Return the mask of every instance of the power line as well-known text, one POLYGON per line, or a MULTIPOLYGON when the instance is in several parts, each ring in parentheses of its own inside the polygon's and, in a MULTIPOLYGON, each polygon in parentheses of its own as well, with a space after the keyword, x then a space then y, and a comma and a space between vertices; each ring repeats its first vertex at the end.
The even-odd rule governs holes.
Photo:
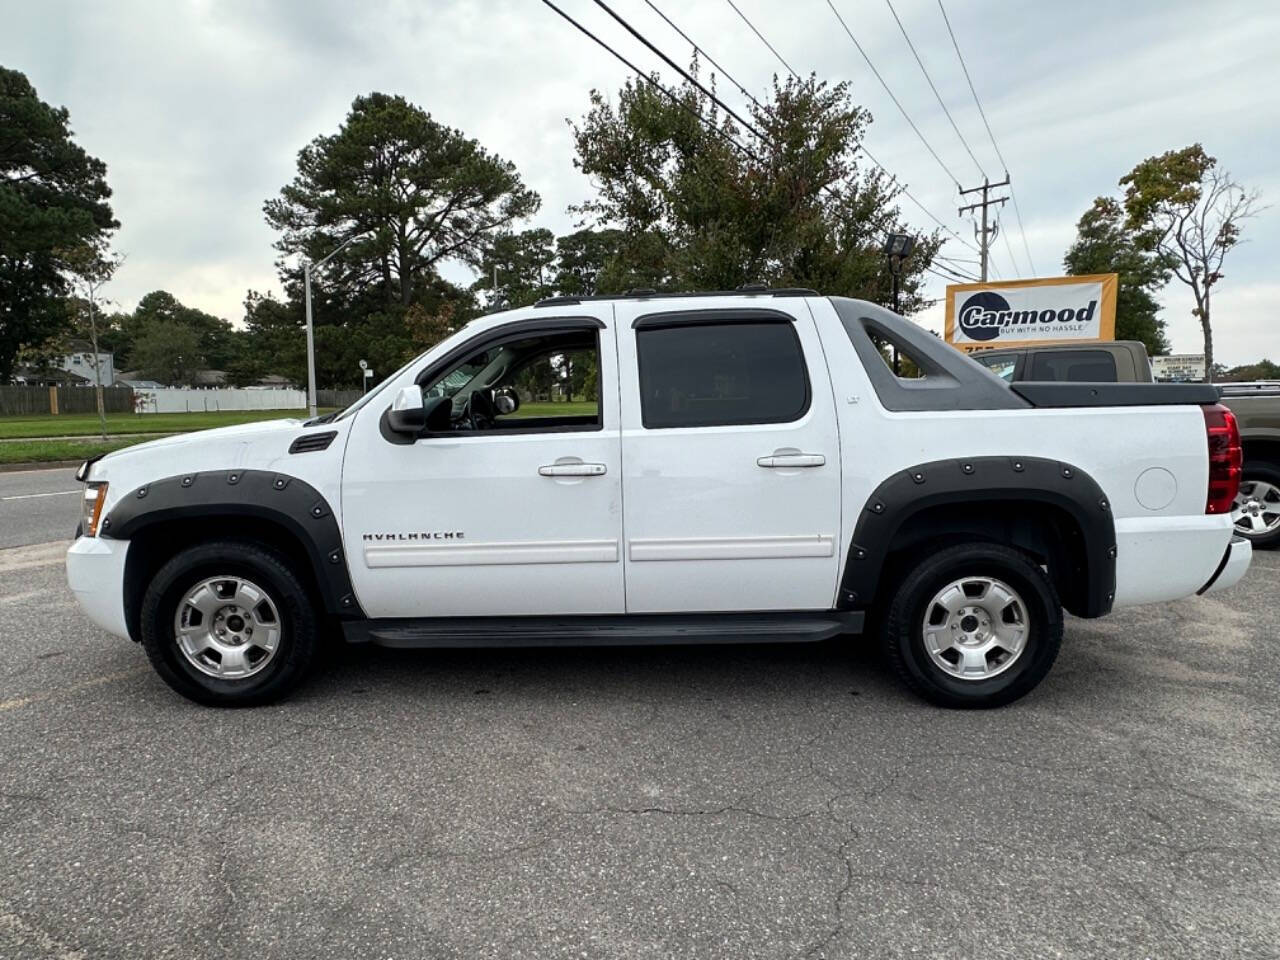
MULTIPOLYGON (((904 195, 944 231, 965 247, 974 252, 979 250, 943 221, 910 192, 906 186, 898 183, 898 179, 884 165, 880 163, 863 142, 859 142, 859 149, 864 153, 874 166, 887 175, 896 184, 904 195)), ((726 0, 767 48, 778 58, 794 79, 801 79, 799 75, 777 52, 767 39, 741 12, 730 0, 726 0)))
POLYGON ((759 38, 775 57, 792 76, 798 78, 798 74, 777 51, 732 0, 725 0, 729 5, 752 31, 759 38))
POLYGON ((905 27, 897 13, 891 0, 886 0, 887 5, 920 69, 954 131, 970 157, 981 174, 986 178, 987 174, 960 130, 923 63, 905 27))
POLYGON ((1018 203, 1016 197, 1016 193, 1010 183, 1010 195, 1012 200, 1017 221, 1028 263, 1031 265, 1031 269, 1033 277, 1037 272, 1034 265, 1022 220, 1018 203))
MULTIPOLYGON (((700 125, 706 126, 704 118, 659 82, 654 79, 564 11, 550 0, 541 1, 582 33, 611 54, 635 73, 639 78, 657 89, 675 104, 699 121, 700 125)), ((745 154, 758 162, 759 158, 751 151, 718 127, 710 126, 710 130, 723 138, 745 154)))
POLYGON ((943 161, 913 121, 866 53, 831 0, 825 0, 851 41, 899 111, 928 151, 959 190, 960 183, 957 177, 943 161))
POLYGON ((691 38, 659 8, 650 0, 645 0, 646 4, 656 13, 699 54, 703 57, 735 86, 746 97, 758 108, 763 109, 763 105, 751 92, 740 83, 703 48, 701 47, 691 38))
POLYGON ((977 282, 978 278, 973 276, 957 272, 941 265, 936 268, 932 267, 924 267, 926 271, 950 283, 958 281, 963 282, 977 282))
POLYGON ((671 67, 676 70, 690 83, 719 106, 742 126, 762 141, 767 140, 753 125, 744 120, 714 93, 659 49, 625 19, 618 14, 603 0, 595 0, 596 4, 606 12, 652 52, 658 56, 671 67))
MULTIPOLYGON (((645 73, 637 66, 588 29, 550 0, 542 0, 543 3, 552 10, 599 46, 607 51, 626 66, 641 79, 661 92, 675 104, 683 109, 692 116, 699 121, 700 125, 707 126, 705 118, 699 112, 692 109, 673 93, 651 76, 645 73)), ((954 279, 959 279, 963 281, 974 280, 975 278, 950 269, 940 264, 937 270, 930 266, 923 267, 926 271, 939 277, 949 282, 954 279)), ((749 157, 759 162, 759 158, 752 152, 724 131, 718 128, 713 126, 711 130, 722 137, 749 157)), ((934 215, 917 200, 903 187, 903 192, 915 202, 920 208, 937 222, 945 229, 954 234, 954 232, 949 229, 934 215)), ((670 63, 671 61, 636 31, 628 26, 629 30, 648 47, 660 56, 666 61, 670 63)), ((892 175, 872 157, 868 150, 862 147, 863 151, 867 153, 868 158, 879 168, 892 178, 892 175)), ((708 92, 699 84, 694 81, 697 87, 718 103, 724 106, 720 101, 708 92)), ((757 132, 757 135, 767 144, 771 143, 765 137, 757 132)), ((595 1, 607 10, 607 6, 599 0, 595 1)), ((935 259, 945 261, 947 258, 935 257, 935 259)), ((887 230, 881 229, 880 232, 887 235, 887 230)), ((614 15, 620 22, 624 22, 620 18, 614 15)), ((792 75, 798 77, 793 70, 792 75)), ((963 238, 956 237, 963 242, 963 238)), ((750 129, 755 129, 743 124, 750 129)), ((685 72, 681 70, 682 75, 685 72)), ((761 37, 762 41, 765 39, 761 37)), ((727 107, 724 108, 728 111, 727 107)))
MULTIPOLYGON (((938 0, 938 5, 968 85, 996 155, 1004 169, 1006 179, 1010 179, 1008 175, 1008 165, 999 148, 977 93, 942 0, 938 0)), ((1013 204, 1025 253, 1033 275, 1038 273, 1034 265, 1014 189, 1010 183, 1010 194, 1013 204)))
POLYGON ((1007 253, 1015 275, 1021 272, 1008 239, 1008 233, 1003 227, 1001 218, 997 216, 996 226, 1003 237, 1007 253))

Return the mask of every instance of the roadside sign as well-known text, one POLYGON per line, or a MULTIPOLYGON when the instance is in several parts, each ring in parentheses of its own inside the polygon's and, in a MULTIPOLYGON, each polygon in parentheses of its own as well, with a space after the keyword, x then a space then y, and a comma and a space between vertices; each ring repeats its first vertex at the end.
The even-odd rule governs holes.
POLYGON ((1205 380, 1206 368, 1205 356, 1200 354, 1153 356, 1150 360, 1153 379, 1160 381, 1187 382, 1199 382, 1205 380))
POLYGON ((368 365, 367 360, 361 359, 358 363, 360 368, 363 370, 367 369, 368 365))
POLYGON ((951 285, 946 287, 945 341, 962 350, 1114 339, 1115 309, 1118 281, 1116 273, 951 285))

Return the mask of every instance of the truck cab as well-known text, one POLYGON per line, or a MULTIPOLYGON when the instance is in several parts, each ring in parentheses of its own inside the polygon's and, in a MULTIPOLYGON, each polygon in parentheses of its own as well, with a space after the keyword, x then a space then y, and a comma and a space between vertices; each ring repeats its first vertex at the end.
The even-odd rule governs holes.
POLYGON ((971 354, 975 360, 1006 381, 1115 382, 1153 382, 1150 363, 1144 344, 1138 341, 1101 341, 1084 344, 1064 344, 983 350, 971 354))
POLYGON ((1017 700, 1045 677, 1061 644, 1064 610, 1086 617, 1228 587, 1242 576, 1251 556, 1224 513, 1234 494, 1239 442, 1213 388, 1116 385, 1111 392, 1012 386, 881 306, 802 290, 753 290, 731 293, 561 298, 475 320, 409 363, 351 407, 334 415, 210 431, 139 445, 84 465, 85 520, 68 556, 68 580, 89 617, 109 632, 139 641, 163 679, 189 698, 212 704, 262 703, 286 694, 301 681, 321 635, 397 647, 823 640, 873 632, 910 687, 942 706, 993 706, 1017 700), (899 376, 886 359, 895 350, 918 377, 899 376))

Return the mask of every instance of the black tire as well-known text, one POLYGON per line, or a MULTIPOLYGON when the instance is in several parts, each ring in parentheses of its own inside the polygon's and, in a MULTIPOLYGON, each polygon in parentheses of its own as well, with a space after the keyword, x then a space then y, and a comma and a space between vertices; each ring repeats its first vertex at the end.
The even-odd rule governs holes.
MULTIPOLYGON (((1265 461, 1246 461, 1243 467, 1241 482, 1242 488, 1252 481, 1265 483, 1280 489, 1280 466, 1265 461)), ((1280 526, 1273 530, 1259 534, 1253 534, 1238 526, 1234 529, 1237 534, 1246 537, 1255 549, 1273 549, 1280 546, 1280 526)))
POLYGON ((900 677, 916 692, 937 705, 954 708, 991 708, 1011 703, 1033 690, 1048 673, 1058 653, 1063 635, 1063 616, 1060 602, 1049 576, 1027 555, 999 544, 973 543, 941 549, 907 570, 894 591, 887 612, 883 634, 884 649, 900 677), (949 583, 967 577, 988 577, 1005 583, 1017 593, 1026 609, 1026 641, 1020 653, 1004 671, 983 679, 961 679, 946 672, 934 662, 925 646, 923 631, 930 601, 949 583))
POLYGON ((265 544, 239 540, 210 541, 182 550, 161 567, 145 592, 140 609, 141 642, 154 668, 168 685, 187 698, 206 705, 232 707, 261 705, 284 698, 300 684, 312 663, 317 644, 318 624, 312 598, 300 578, 294 573, 286 557, 265 544), (184 594, 203 579, 223 576, 245 577, 267 592, 279 613, 280 638, 270 661, 258 672, 242 679, 222 679, 203 674, 180 651, 175 634, 174 621, 177 606, 184 594))

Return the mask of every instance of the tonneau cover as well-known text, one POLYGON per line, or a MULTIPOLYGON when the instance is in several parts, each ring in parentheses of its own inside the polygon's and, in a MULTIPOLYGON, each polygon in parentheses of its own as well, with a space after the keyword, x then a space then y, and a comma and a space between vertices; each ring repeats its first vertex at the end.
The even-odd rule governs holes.
POLYGON ((1192 383, 1089 383, 1020 381, 1010 384, 1012 390, 1038 408, 1069 407, 1189 405, 1218 403, 1221 391, 1214 384, 1192 383))

